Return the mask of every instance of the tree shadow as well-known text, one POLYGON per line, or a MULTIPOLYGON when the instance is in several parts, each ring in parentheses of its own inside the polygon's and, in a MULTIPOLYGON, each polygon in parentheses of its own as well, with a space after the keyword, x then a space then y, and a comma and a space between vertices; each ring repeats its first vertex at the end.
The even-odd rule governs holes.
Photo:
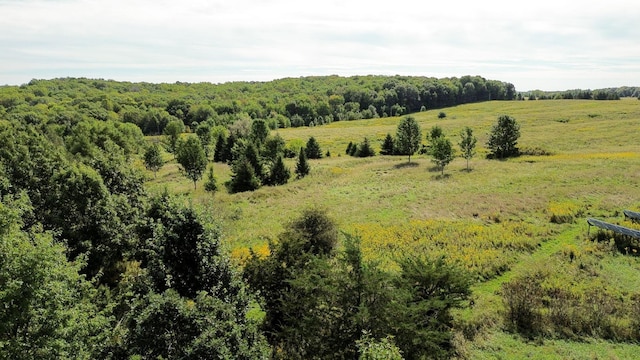
POLYGON ((464 169, 460 169, 459 172, 463 172, 470 173, 474 171, 474 169, 472 168, 468 168, 470 169, 462 168, 464 169))
POLYGON ((434 173, 438 172, 436 173, 441 173, 442 171, 441 167, 439 166, 433 166, 429 168, 428 167, 428 172, 434 173))
POLYGON ((439 173, 439 174, 432 176, 432 179, 437 180, 442 180, 447 179, 451 177, 451 174, 447 173, 443 174, 439 173))
POLYGON ((416 162, 402 162, 404 163, 397 164, 393 166, 396 169, 401 169, 406 168, 417 167, 420 165, 416 162))

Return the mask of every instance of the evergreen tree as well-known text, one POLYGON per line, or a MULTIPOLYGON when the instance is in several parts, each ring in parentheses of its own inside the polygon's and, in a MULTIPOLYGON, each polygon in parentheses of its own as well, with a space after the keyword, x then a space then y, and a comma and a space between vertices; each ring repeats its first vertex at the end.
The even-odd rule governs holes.
POLYGON ((353 142, 350 141, 345 151, 346 154, 348 155, 352 155, 352 149, 354 145, 353 142))
POLYGON ((214 151, 214 156, 213 158, 214 162, 225 162, 227 161, 226 156, 227 146, 226 142, 226 138, 223 132, 220 132, 217 137, 215 146, 214 151))
POLYGON ((270 185, 283 185, 287 183, 291 175, 290 171, 285 165, 282 156, 278 156, 276 160, 272 165, 268 179, 267 184, 270 185))
POLYGON ((264 182, 265 178, 265 174, 263 165, 262 160, 259 155, 256 146, 252 143, 245 143, 244 149, 243 149, 241 157, 242 158, 249 162, 249 164, 253 167, 255 175, 261 181, 259 182, 264 182))
POLYGON ((296 165, 295 172, 297 176, 297 178, 302 178, 309 174, 310 172, 310 167, 307 160, 305 148, 301 148, 299 154, 298 159, 296 165))
POLYGON ((229 182, 228 186, 231 193, 234 193, 247 191, 251 191, 255 190, 259 188, 261 183, 260 179, 256 176, 254 168, 246 159, 241 159, 234 164, 233 169, 233 173, 229 182))
POLYGON ((216 191, 218 187, 217 185, 217 181, 214 175, 214 172, 213 165, 210 165, 207 174, 207 179, 204 185, 206 191, 210 192, 214 192, 216 191))
POLYGON ((391 134, 388 133, 385 138, 382 144, 380 154, 383 155, 394 155, 395 153, 395 142, 391 134))
POLYGON ((308 159, 318 159, 322 158, 322 151, 318 143, 314 137, 313 136, 308 139, 305 150, 306 151, 306 155, 308 159))
POLYGON ((473 130, 469 127, 465 127, 460 134, 460 140, 459 145, 462 153, 462 157, 466 159, 466 168, 469 172, 469 161, 475 154, 475 150, 477 139, 473 134, 473 130))
POLYGON ((358 146, 358 149, 356 153, 356 156, 361 157, 370 157, 375 156, 375 152, 371 146, 369 140, 365 137, 363 142, 358 146))
POLYGON ((160 148, 157 144, 158 143, 154 143, 147 148, 144 154, 144 159, 145 167, 149 170, 153 171, 155 179, 157 171, 164 165, 164 162, 161 155, 160 148))

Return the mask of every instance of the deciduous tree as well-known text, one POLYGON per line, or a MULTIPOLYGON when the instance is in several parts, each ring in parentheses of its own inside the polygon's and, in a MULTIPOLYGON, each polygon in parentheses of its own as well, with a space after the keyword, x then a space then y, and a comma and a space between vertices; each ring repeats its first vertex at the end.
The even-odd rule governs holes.
POLYGON ((517 142, 520 136, 520 126, 513 117, 506 115, 502 115, 498 119, 496 124, 492 128, 487 142, 487 146, 491 152, 490 155, 495 158, 503 158, 517 155, 518 153, 517 142))
POLYGON ((207 158, 200 142, 199 138, 191 136, 185 141, 178 142, 177 149, 176 159, 181 166, 181 170, 187 178, 193 181, 195 190, 197 181, 202 178, 202 175, 207 165, 207 158))
POLYGON ((155 179, 157 171, 164 165, 164 162, 161 155, 160 148, 157 144, 158 143, 154 143, 147 148, 144 154, 144 159, 145 167, 149 170, 153 171, 155 179))
POLYGON ((408 161, 410 162, 411 155, 413 155, 419 148, 422 136, 420 127, 413 116, 408 116, 403 118, 399 124, 397 129, 396 140, 397 148, 400 154, 409 156, 408 161))
POLYGON ((453 160, 454 156, 453 148, 450 140, 443 136, 440 136, 435 139, 432 146, 431 153, 433 157, 433 161, 440 167, 443 175, 444 175, 444 167, 447 165, 453 160))
POLYGON ((466 163, 467 171, 469 171, 469 161, 476 153, 475 149, 477 141, 477 138, 473 134, 473 130, 469 127, 465 127, 460 134, 460 140, 459 145, 462 153, 462 157, 466 159, 466 163))

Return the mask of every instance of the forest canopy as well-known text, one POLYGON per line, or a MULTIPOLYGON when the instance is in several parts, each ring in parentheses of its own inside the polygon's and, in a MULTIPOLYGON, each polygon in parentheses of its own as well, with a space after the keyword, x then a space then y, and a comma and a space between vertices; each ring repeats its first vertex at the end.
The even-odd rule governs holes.
POLYGON ((264 119, 271 129, 289 127, 321 125, 335 121, 353 120, 402 115, 424 110, 480 101, 515 99, 517 94, 513 84, 496 80, 488 80, 479 76, 467 76, 437 79, 430 77, 404 76, 329 76, 288 78, 265 82, 233 82, 221 84, 201 83, 186 83, 162 84, 119 82, 110 80, 77 78, 65 78, 49 80, 33 80, 24 85, 0 87, 0 118, 18 120, 30 124, 57 124, 69 128, 85 117, 103 121, 110 120, 136 124, 145 135, 160 135, 171 121, 179 120, 194 131, 198 124, 207 121, 224 127, 241 119, 264 119))

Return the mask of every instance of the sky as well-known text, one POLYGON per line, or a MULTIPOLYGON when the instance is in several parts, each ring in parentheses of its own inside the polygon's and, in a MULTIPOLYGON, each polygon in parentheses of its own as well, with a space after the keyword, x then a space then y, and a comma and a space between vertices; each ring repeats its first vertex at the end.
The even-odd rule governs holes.
POLYGON ((191 82, 266 81, 287 77, 330 75, 410 75, 442 78, 472 75, 513 83, 518 91, 541 90, 592 89, 623 86, 640 86, 640 4, 635 0, 554 0, 510 1, 496 0, 472 1, 445 0, 434 2, 414 0, 324 1, 262 0, 0 0, 0 84, 17 85, 36 79, 67 77, 97 78, 136 82, 191 82))

